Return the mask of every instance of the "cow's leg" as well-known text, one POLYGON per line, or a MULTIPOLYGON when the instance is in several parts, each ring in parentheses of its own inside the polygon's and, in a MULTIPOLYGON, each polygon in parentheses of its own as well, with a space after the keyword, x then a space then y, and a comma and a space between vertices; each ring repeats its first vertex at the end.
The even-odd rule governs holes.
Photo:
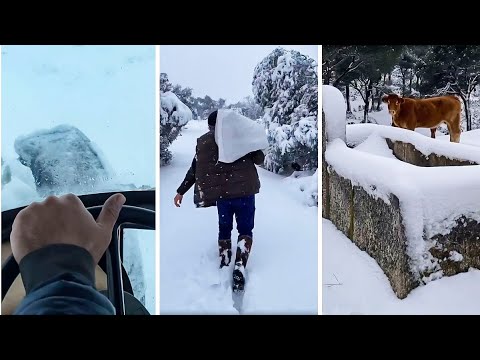
POLYGON ((431 133, 431 138, 435 139, 436 128, 432 128, 430 129, 431 133))
POLYGON ((450 142, 454 142, 459 143, 460 141, 461 128, 460 125, 460 114, 458 114, 454 116, 454 118, 447 122, 446 121, 447 125, 450 135, 450 142))
POLYGON ((458 114, 458 119, 455 119, 454 123, 452 126, 452 134, 451 141, 458 143, 460 142, 461 129, 460 124, 460 114, 458 114))

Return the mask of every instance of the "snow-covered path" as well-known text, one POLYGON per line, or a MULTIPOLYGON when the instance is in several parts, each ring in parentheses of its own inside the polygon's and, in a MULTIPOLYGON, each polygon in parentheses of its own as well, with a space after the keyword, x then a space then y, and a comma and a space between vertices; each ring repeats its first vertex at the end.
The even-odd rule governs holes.
MULTIPOLYGON (((196 209, 193 203, 193 187, 184 197, 182 207, 176 208, 172 202, 177 188, 184 178, 193 158, 197 138, 207 131, 206 121, 190 121, 170 148, 174 156, 172 163, 161 168, 160 177, 160 310, 161 314, 238 314, 233 305, 230 283, 233 261, 228 270, 220 272, 217 245, 217 208, 196 209)), ((262 188, 256 198, 256 210, 253 246, 247 268, 247 284, 242 309, 244 314, 317 314, 317 244, 318 208, 303 205, 296 194, 291 191, 283 177, 258 168, 262 188)), ((232 234, 233 253, 235 250, 237 234, 235 228, 232 234)))

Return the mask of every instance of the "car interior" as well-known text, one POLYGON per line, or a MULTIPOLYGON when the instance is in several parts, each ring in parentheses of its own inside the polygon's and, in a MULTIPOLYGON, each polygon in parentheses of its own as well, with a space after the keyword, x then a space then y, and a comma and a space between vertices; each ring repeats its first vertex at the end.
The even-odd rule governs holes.
MULTIPOLYGON (((138 190, 121 192, 126 197, 126 201, 121 211, 112 233, 112 241, 96 268, 95 275, 95 288, 109 299, 115 307, 117 315, 149 315, 149 312, 139 299, 134 296, 131 280, 124 267, 123 229, 134 229, 155 230, 155 190, 138 190)), ((12 255, 10 244, 10 235, 15 217, 24 207, 2 211, 2 235, 1 252, 2 274, 2 301, 1 305, 2 315, 11 315, 25 296, 25 291, 19 271, 18 265, 12 255)), ((95 219, 100 212, 103 204, 114 192, 109 193, 98 193, 78 196, 95 219)))

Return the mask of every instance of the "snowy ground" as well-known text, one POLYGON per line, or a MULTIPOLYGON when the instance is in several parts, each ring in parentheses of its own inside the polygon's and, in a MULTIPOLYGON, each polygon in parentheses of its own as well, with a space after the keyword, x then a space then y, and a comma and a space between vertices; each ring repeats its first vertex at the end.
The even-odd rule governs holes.
POLYGON ((378 265, 368 254, 361 250, 346 237, 328 220, 322 218, 323 268, 323 314, 470 314, 480 314, 480 270, 472 269, 468 272, 449 277, 444 277, 413 290, 406 299, 400 300, 395 296, 386 276, 378 265))
MULTIPOLYGON (((160 313, 165 314, 238 314, 233 305, 231 286, 231 275, 233 264, 222 273, 218 270, 217 229, 217 208, 196 209, 193 203, 193 187, 184 197, 181 208, 175 208, 173 201, 177 188, 183 179, 194 155, 196 139, 208 130, 206 121, 191 121, 170 148, 174 156, 171 165, 162 167, 160 183, 161 211, 160 229, 161 233, 160 258, 160 313)), ((258 168, 262 186, 256 201, 256 213, 253 245, 247 268, 247 286, 243 302, 242 313, 249 314, 317 314, 317 238, 318 208, 305 205, 304 199, 292 185, 292 181, 258 168)), ((237 234, 235 229, 232 233, 232 240, 236 239, 237 234)))

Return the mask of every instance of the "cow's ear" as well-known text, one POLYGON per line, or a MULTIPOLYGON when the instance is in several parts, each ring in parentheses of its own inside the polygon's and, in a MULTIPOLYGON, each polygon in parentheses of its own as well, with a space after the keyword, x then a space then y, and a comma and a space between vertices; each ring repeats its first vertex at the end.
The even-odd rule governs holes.
POLYGON ((405 99, 404 101, 404 98, 400 98, 398 99, 399 103, 400 104, 404 103, 405 99))
POLYGON ((382 97, 382 101, 385 103, 389 102, 388 101, 388 96, 386 95, 382 97))

